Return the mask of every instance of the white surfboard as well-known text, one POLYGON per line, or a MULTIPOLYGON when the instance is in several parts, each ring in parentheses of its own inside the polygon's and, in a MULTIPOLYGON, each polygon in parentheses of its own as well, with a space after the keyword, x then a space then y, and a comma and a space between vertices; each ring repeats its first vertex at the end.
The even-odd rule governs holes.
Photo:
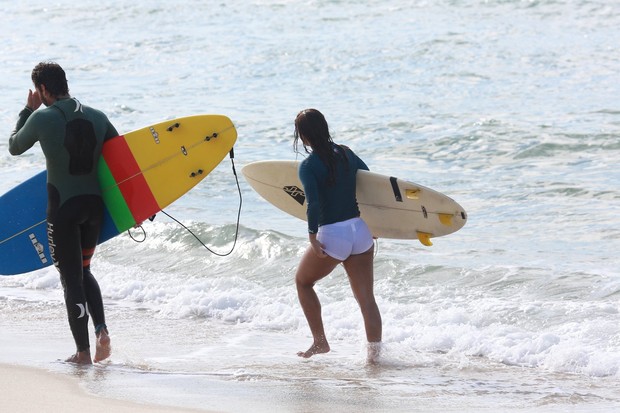
MULTIPOLYGON (((467 214, 459 204, 449 197, 424 186, 373 172, 359 170, 357 174, 357 199, 361 214, 375 237, 399 239, 419 239, 421 243, 427 246, 432 245, 430 238, 451 234, 464 226, 467 220, 467 214)), ((299 161, 290 161, 271 160, 251 163, 242 168, 242 173, 253 189, 265 199, 283 211, 303 220, 307 220, 305 196, 298 174, 299 161)))

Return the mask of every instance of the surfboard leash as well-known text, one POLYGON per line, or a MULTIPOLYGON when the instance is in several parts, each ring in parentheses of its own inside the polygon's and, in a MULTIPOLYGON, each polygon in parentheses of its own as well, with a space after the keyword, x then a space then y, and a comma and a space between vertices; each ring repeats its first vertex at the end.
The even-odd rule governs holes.
MULTIPOLYGON (((242 196, 239 181, 234 162, 234 148, 230 149, 229 156, 231 160, 232 169, 239 195, 239 208, 238 208, 235 234, 233 244, 229 252, 223 253, 216 252, 209 247, 191 230, 187 226, 171 215, 162 209, 161 212, 183 228, 190 234, 206 249, 213 254, 222 257, 230 255, 233 251, 236 245, 238 238, 240 221, 240 217, 242 206, 242 196)), ((141 240, 136 240, 130 232, 129 234, 132 239, 137 242, 143 242, 146 238, 146 231, 140 226, 145 237, 141 240)), ((154 216, 150 218, 151 222, 155 216, 154 216)))
POLYGON ((206 249, 213 254, 218 256, 223 257, 230 255, 233 251, 236 245, 238 237, 240 221, 240 217, 242 206, 242 196, 239 181, 234 162, 234 148, 231 148, 229 155, 231 161, 232 169, 238 191, 239 197, 239 206, 237 216, 236 226, 234 239, 233 244, 229 252, 224 253, 220 253, 215 251, 210 248, 195 234, 186 226, 178 220, 163 210, 161 212, 163 213, 182 227, 190 234, 206 249))

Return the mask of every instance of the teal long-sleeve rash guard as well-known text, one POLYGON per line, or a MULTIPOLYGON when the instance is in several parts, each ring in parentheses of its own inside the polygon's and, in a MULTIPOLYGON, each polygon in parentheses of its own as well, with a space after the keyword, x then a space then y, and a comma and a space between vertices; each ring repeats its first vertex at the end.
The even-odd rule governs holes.
POLYGON ((367 165, 351 150, 345 147, 334 145, 334 149, 337 161, 335 181, 334 185, 328 185, 327 180, 329 173, 328 168, 316 153, 311 153, 300 165, 298 173, 304 188, 307 206, 308 233, 316 233, 319 226, 344 221, 361 215, 359 210, 356 198, 356 174, 358 169, 368 170, 367 165), (347 157, 347 162, 342 157, 343 152, 347 157))

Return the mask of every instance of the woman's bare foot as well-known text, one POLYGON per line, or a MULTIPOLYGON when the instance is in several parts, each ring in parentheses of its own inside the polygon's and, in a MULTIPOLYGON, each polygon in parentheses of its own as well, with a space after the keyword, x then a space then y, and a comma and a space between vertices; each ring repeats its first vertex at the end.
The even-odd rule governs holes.
POLYGON ((330 347, 326 340, 322 342, 318 343, 313 343, 313 345, 306 351, 305 352, 301 351, 296 354, 299 356, 305 358, 309 358, 314 355, 317 354, 321 354, 326 353, 330 351, 330 347))
POLYGON ((381 351, 381 342, 369 342, 367 348, 367 363, 372 364, 376 364, 378 363, 381 351))
POLYGON ((97 335, 96 344, 96 349, 95 353, 94 362, 97 363, 102 361, 108 358, 111 354, 111 349, 110 338, 107 329, 103 328, 97 335))
POLYGON ((84 365, 87 365, 92 364, 91 356, 89 350, 85 351, 78 352, 71 356, 65 360, 67 362, 84 365))

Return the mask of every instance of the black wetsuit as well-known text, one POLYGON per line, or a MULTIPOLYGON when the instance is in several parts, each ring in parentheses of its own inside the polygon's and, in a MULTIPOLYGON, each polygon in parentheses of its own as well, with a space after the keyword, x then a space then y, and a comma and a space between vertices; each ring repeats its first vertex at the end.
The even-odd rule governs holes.
POLYGON ((102 298, 98 283, 90 271, 90 261, 98 241, 104 208, 97 172, 99 159, 104 141, 119 134, 103 112, 83 105, 75 98, 64 98, 56 101, 53 105, 35 112, 28 108, 21 111, 16 127, 9 141, 9 152, 16 156, 28 150, 38 141, 46 158, 48 203, 47 214, 47 231, 50 251, 54 264, 60 273, 70 326, 78 351, 89 350, 88 323, 89 315, 92 316, 96 331, 106 327, 102 298))

